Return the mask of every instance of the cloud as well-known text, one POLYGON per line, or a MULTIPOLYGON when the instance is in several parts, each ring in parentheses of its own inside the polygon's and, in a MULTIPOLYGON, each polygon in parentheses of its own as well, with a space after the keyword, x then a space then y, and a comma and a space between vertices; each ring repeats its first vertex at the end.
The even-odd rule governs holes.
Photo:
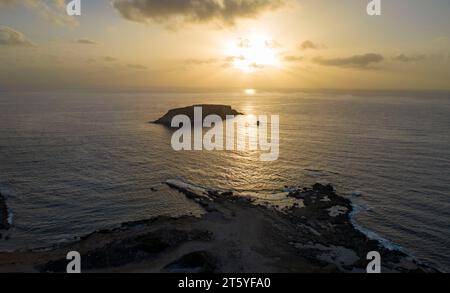
POLYGON ((317 44, 309 40, 306 40, 299 45, 299 49, 302 50, 307 50, 311 49, 312 50, 317 50, 322 49, 326 46, 320 45, 322 44, 317 44))
POLYGON ((109 62, 113 62, 118 61, 118 59, 114 57, 106 56, 103 58, 104 61, 109 62))
POLYGON ((369 53, 361 55, 355 55, 350 57, 342 58, 329 58, 317 57, 313 59, 315 63, 326 66, 331 66, 349 68, 370 69, 372 64, 376 64, 381 62, 385 59, 382 55, 373 53, 369 53))
POLYGON ((5 0, 0 0, 0 7, 15 7, 19 6, 25 7, 29 9, 38 14, 41 18, 53 23, 73 27, 77 26, 79 24, 76 18, 68 16, 65 9, 65 4, 64 0, 5 0))
POLYGON ((24 35, 24 34, 9 27, 4 26, 0 26, 0 45, 7 46, 13 46, 30 47, 34 47, 37 46, 24 35))
POLYGON ((395 61, 403 62, 405 63, 422 61, 426 59, 427 58, 426 55, 420 54, 422 55, 411 55, 409 56, 404 54, 400 54, 392 58, 395 61))
POLYGON ((282 59, 287 62, 300 62, 304 60, 305 59, 301 56, 286 56, 282 59))
POLYGON ((220 58, 197 58, 185 59, 183 63, 184 63, 184 68, 186 69, 194 67, 205 66, 211 66, 223 68, 228 68, 234 64, 236 60, 244 60, 246 59, 242 56, 226 56, 228 57, 220 58))
MULTIPOLYGON (((252 40, 248 38, 239 38, 237 42, 236 41, 236 46, 240 48, 248 48, 252 47, 252 40)), ((281 48, 282 46, 278 41, 274 40, 264 40, 262 45, 268 48, 273 49, 281 48)))
POLYGON ((95 41, 88 39, 80 39, 75 42, 79 44, 90 45, 97 45, 99 44, 95 41))
POLYGON ((138 64, 128 64, 127 67, 133 69, 142 70, 146 70, 147 68, 146 66, 138 64))
POLYGON ((272 11, 281 8, 288 0, 190 0, 114 0, 113 5, 123 17, 129 20, 144 23, 150 21, 169 24, 180 23, 201 23, 218 22, 224 25, 231 26, 235 24, 237 20, 255 18, 268 11, 272 11))
POLYGON ((206 59, 188 59, 184 61, 185 64, 190 65, 208 65, 215 64, 219 62, 223 61, 223 60, 216 58, 208 58, 206 59))

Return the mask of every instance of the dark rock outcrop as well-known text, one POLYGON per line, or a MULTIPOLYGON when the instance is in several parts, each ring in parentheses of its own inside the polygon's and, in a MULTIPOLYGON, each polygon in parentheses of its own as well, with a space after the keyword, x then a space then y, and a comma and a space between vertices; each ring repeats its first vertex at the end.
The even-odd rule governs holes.
MULTIPOLYGON (((130 237, 120 241, 114 241, 103 247, 82 254, 82 270, 95 270, 119 267, 134 262, 139 262, 156 256, 167 250, 175 248, 184 243, 192 241, 209 241, 211 236, 208 231, 193 230, 189 231, 168 228, 166 229, 160 229, 141 235, 130 237)), ((40 272, 65 272, 67 264, 67 260, 63 258, 57 260, 51 261, 43 265, 36 266, 40 272)), ((200 257, 193 257, 184 259, 187 268, 189 264, 196 265, 202 264, 200 257)))
POLYGON ((216 268, 216 261, 214 257, 210 253, 206 251, 195 251, 184 256, 165 267, 165 271, 171 273, 214 273, 216 268))
POLYGON ((216 115, 220 116, 224 121, 228 115, 238 116, 243 114, 235 110, 231 106, 225 105, 209 105, 205 104, 203 105, 197 105, 169 110, 167 114, 155 121, 153 123, 158 124, 164 125, 168 127, 171 127, 172 118, 178 115, 185 115, 189 117, 193 124, 194 118, 194 107, 202 107, 202 120, 207 116, 212 115, 216 115))
POLYGON ((0 230, 6 230, 10 228, 10 225, 8 221, 8 209, 6 203, 5 197, 1 194, 0 195, 0 230))
POLYGON ((381 259, 381 271, 387 273, 433 273, 438 271, 416 260, 402 251, 390 250, 376 240, 371 239, 354 227, 350 216, 353 208, 350 200, 337 194, 332 186, 317 184, 310 188, 298 188, 290 190, 287 199, 298 203, 281 209, 251 200, 238 193, 204 188, 175 180, 168 180, 166 184, 205 208, 205 212, 201 217, 185 216, 178 218, 160 217, 124 224, 116 229, 99 231, 82 238, 78 241, 52 250, 36 251, 22 251, 11 253, 0 253, 0 272, 64 272, 67 262, 65 256, 68 251, 79 251, 82 257, 82 272, 121 272, 222 273, 254 273, 341 272, 364 273, 369 262, 367 258, 368 253, 374 251, 379 252, 381 259))

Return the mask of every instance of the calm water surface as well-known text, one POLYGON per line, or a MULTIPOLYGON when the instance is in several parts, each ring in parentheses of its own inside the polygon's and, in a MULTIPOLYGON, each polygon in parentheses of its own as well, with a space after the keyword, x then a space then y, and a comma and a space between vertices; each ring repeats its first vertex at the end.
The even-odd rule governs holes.
POLYGON ((317 181, 333 183, 341 194, 349 195, 358 189, 364 197, 351 199, 363 210, 356 217, 358 224, 379 234, 423 260, 450 272, 450 142, 450 98, 443 95, 345 95, 298 93, 262 93, 251 96, 239 93, 212 93, 78 94, 53 93, 17 94, 1 93, 0 98, 0 191, 7 196, 7 202, 14 214, 14 227, 9 241, 0 241, 0 250, 46 246, 103 228, 115 226, 123 222, 144 219, 159 215, 176 215, 200 212, 195 205, 175 193, 156 193, 149 190, 167 179, 178 178, 195 184, 244 192, 277 192, 287 185, 308 185, 317 181), (280 114, 280 159, 275 162, 259 162, 259 152, 173 152, 170 145, 171 132, 162 126, 146 123, 159 117, 171 108, 201 103, 219 103, 228 104, 247 114, 280 114))

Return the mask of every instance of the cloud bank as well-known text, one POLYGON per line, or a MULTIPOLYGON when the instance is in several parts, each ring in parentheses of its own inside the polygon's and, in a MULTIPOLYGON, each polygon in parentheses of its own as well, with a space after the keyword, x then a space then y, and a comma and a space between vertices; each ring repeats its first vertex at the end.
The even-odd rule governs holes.
POLYGON ((4 26, 0 26, 0 45, 5 46, 10 46, 31 47, 35 47, 36 45, 31 41, 22 33, 9 27, 4 26))
POLYGON ((309 40, 306 40, 299 45, 299 49, 302 50, 316 50, 323 49, 324 47, 323 45, 317 44, 309 40))
POLYGON ((347 68, 351 68, 368 69, 372 68, 371 65, 379 63, 385 59, 382 55, 373 53, 368 53, 361 55, 356 55, 344 58, 329 58, 317 57, 313 59, 315 63, 326 66, 331 66, 347 68))
POLYGON ((74 27, 78 25, 78 21, 73 17, 69 17, 66 13, 64 0, 0 0, 0 7, 25 7, 29 9, 38 14, 41 18, 53 23, 67 26, 74 27))
POLYGON ((76 43, 86 45, 97 45, 99 44, 95 41, 88 39, 80 39, 76 41, 76 43))
POLYGON ((268 11, 272 11, 281 8, 285 4, 287 0, 193 0, 114 0, 113 5, 123 17, 129 20, 143 23, 151 21, 153 22, 170 24, 177 23, 203 23, 216 22, 228 26, 232 26, 240 19, 248 19, 255 18, 268 11))
POLYGON ((284 56, 283 60, 287 62, 300 62, 304 60, 304 57, 300 56, 288 55, 289 56, 284 56))
POLYGON ((394 61, 397 61, 406 63, 413 62, 422 61, 426 59, 426 56, 424 55, 411 55, 411 56, 403 54, 401 54, 394 57, 393 58, 394 61))

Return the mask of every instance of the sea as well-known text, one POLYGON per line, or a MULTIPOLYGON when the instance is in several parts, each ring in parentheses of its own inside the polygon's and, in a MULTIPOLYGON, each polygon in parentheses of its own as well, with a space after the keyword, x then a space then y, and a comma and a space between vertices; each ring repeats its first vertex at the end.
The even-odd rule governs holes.
POLYGON ((175 216, 199 213, 199 207, 176 192, 156 192, 166 180, 177 180, 204 187, 261 195, 280 192, 288 186, 309 186, 316 182, 333 184, 338 193, 351 199, 355 206, 354 221, 358 228, 394 249, 400 249, 443 271, 450 271, 450 94, 441 92, 339 92, 285 91, 173 91, 146 92, 54 92, 0 93, 0 191, 6 198, 13 227, 0 242, 0 251, 7 251, 47 247, 66 242, 100 229, 117 227, 120 223, 147 219, 161 215, 175 216), (195 104, 226 104, 245 114, 266 115, 280 115, 280 149, 278 161, 260 161, 260 151, 174 151, 171 145, 172 129, 149 122, 162 116, 170 109, 195 104))

